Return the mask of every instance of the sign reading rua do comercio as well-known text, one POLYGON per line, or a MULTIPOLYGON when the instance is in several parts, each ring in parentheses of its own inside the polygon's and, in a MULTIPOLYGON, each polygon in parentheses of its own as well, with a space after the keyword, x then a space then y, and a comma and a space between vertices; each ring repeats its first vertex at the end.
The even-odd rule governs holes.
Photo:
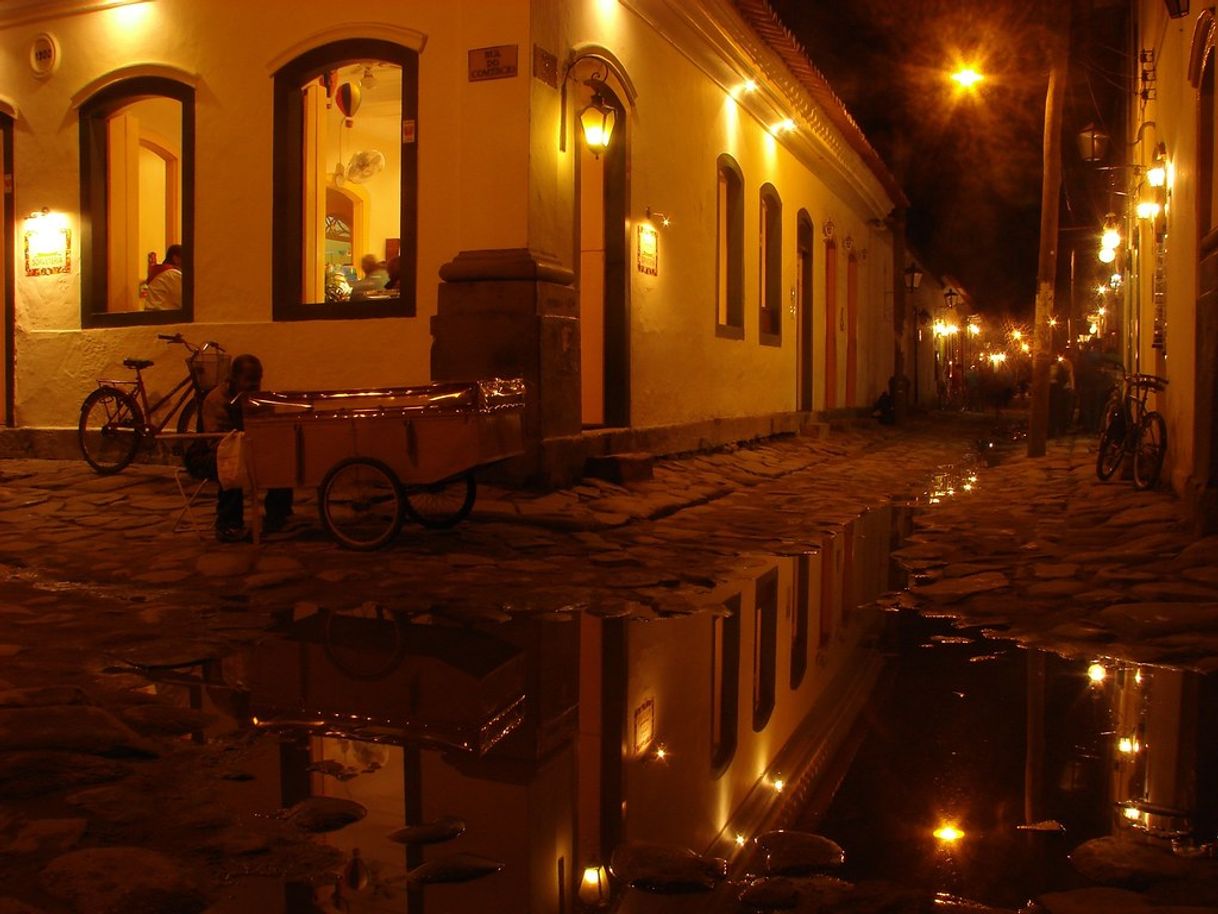
POLYGON ((468 55, 468 81, 481 81, 516 77, 518 72, 518 45, 505 45, 469 50, 468 55))

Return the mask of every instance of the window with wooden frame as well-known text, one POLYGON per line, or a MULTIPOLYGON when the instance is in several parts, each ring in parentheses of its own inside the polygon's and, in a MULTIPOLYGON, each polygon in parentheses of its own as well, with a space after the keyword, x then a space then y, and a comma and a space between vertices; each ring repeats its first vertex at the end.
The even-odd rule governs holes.
POLYGON ((353 38, 310 50, 275 73, 272 297, 275 320, 339 319, 414 316, 416 307, 417 173, 417 52, 389 41, 353 38))
POLYGON ((193 319, 194 87, 164 77, 137 77, 116 82, 99 91, 80 107, 82 327, 91 327, 188 322, 193 319))
POLYGON ((719 336, 734 339, 742 339, 744 335, 744 295, 743 276, 744 182, 739 166, 730 155, 719 155, 717 167, 716 244, 716 331, 719 336))
POLYGON ((782 326, 782 260, 781 201, 775 188, 770 183, 761 187, 759 215, 759 340, 764 345, 780 346, 782 326))

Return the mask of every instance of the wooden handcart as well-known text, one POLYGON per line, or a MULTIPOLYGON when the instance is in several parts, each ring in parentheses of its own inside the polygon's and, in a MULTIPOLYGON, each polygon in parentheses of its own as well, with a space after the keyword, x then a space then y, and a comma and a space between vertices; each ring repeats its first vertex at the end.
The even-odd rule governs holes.
POLYGON ((525 393, 522 379, 495 379, 467 383, 447 382, 414 387, 342 391, 260 392, 247 398, 242 406, 251 489, 317 487, 321 523, 340 544, 350 549, 371 550, 385 546, 396 536, 407 516, 426 527, 447 528, 468 516, 476 498, 475 469, 523 453, 521 423, 525 393))

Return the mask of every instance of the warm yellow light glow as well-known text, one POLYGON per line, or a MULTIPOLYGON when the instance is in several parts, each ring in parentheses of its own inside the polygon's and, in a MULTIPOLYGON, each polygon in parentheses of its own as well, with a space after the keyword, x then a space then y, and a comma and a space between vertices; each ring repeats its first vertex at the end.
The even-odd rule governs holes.
POLYGON ((736 846, 744 846, 746 842, 745 835, 737 833, 735 836, 735 842, 736 846))
POLYGON ((609 887, 607 871, 603 865, 590 865, 585 868, 577 895, 580 902, 590 906, 601 906, 607 904, 609 900, 609 887))
POLYGON ((1097 310, 1097 314, 1101 317, 1105 316, 1107 312, 1106 306, 1100 306, 1097 310))
POLYGON ((1139 202, 1136 207, 1136 212, 1139 219, 1149 220, 1157 218, 1161 210, 1159 203, 1152 201, 1144 201, 1139 202))
POLYGON ((1111 263, 1115 260, 1116 252, 1112 248, 1102 247, 1097 256, 1102 263, 1111 263))
POLYGON ((655 757, 658 761, 662 761, 666 760, 669 754, 665 746, 660 744, 655 747, 654 754, 655 757))
POLYGON ((1107 676, 1107 671, 1105 666, 1099 662, 1095 662, 1089 666, 1087 673, 1089 680, 1094 683, 1100 683, 1104 682, 1107 676))
POLYGON ((1166 184, 1167 176, 1167 169, 1165 164, 1161 162, 1157 162, 1146 171, 1146 180, 1148 185, 1152 187, 1162 187, 1166 184))
POLYGON ((796 124, 794 120, 790 118, 786 118, 774 125, 771 132, 776 135, 784 133, 793 132, 796 128, 796 124))
POLYGON ((1051 328, 1055 328, 1058 323, 1057 319, 1054 317, 1050 317, 1048 320, 1048 324, 1051 328))
POLYGON ((125 28, 134 28, 140 26, 149 16, 151 12, 151 4, 142 0, 130 3, 113 8, 113 14, 118 24, 125 28))
POLYGON ((1123 811, 1126 819, 1133 820, 1140 820, 1142 816, 1141 811, 1131 806, 1126 806, 1123 811))
POLYGON ((594 94, 589 104, 580 111, 579 116, 586 146, 597 157, 608 148, 616 120, 616 112, 611 106, 607 105, 599 94, 594 94))
POLYGON ((1018 329, 1011 330, 1011 338, 1016 341, 1020 341, 1022 338, 1022 331, 1018 329))
POLYGON ((1098 333, 1098 325, 1095 323, 1091 323, 1089 326, 1089 333, 1094 336, 1098 333))
POLYGON ((772 785, 775 791, 779 793, 783 792, 786 786, 785 781, 782 777, 777 777, 772 781, 772 785))
POLYGON ((972 89, 984 80, 984 76, 974 68, 969 66, 964 66, 952 73, 950 77, 959 86, 964 89, 972 89))
POLYGON ((966 835, 955 823, 944 823, 934 830, 933 836, 941 842, 952 843, 959 841, 966 835))
POLYGON ((970 336, 977 336, 982 332, 981 327, 977 324, 973 323, 969 323, 967 326, 968 332, 970 336))
POLYGON ((1135 684, 1141 685, 1143 678, 1140 669, 1135 671, 1134 680, 1135 684))
POLYGON ((1135 738, 1123 737, 1118 740, 1118 749, 1121 753, 1128 754, 1135 754, 1139 752, 1141 747, 1139 741, 1135 738))
POLYGON ((1030 344, 1026 343, 1021 343, 1021 351, 1025 353, 1030 353, 1031 349, 1030 344))
POLYGON ((1108 290, 1108 286, 1105 284, 1100 284, 1096 286, 1096 290, 1097 294, 1101 295, 1105 294, 1108 290))
POLYGON ((1101 237, 1101 247, 1114 249, 1120 246, 1121 240, 1121 236, 1119 230, 1113 227, 1109 227, 1104 230, 1101 237))
POLYGON ((999 352, 990 354, 989 359, 995 365, 1006 362, 1006 353, 999 352))

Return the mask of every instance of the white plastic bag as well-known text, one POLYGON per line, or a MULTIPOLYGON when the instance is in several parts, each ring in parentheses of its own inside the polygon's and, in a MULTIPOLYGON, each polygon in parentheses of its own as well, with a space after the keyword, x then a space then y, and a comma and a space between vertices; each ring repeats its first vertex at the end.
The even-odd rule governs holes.
POLYGON ((250 487, 249 469, 246 460, 244 433, 240 431, 232 431, 219 441, 216 454, 217 478, 222 489, 246 489, 250 487))

